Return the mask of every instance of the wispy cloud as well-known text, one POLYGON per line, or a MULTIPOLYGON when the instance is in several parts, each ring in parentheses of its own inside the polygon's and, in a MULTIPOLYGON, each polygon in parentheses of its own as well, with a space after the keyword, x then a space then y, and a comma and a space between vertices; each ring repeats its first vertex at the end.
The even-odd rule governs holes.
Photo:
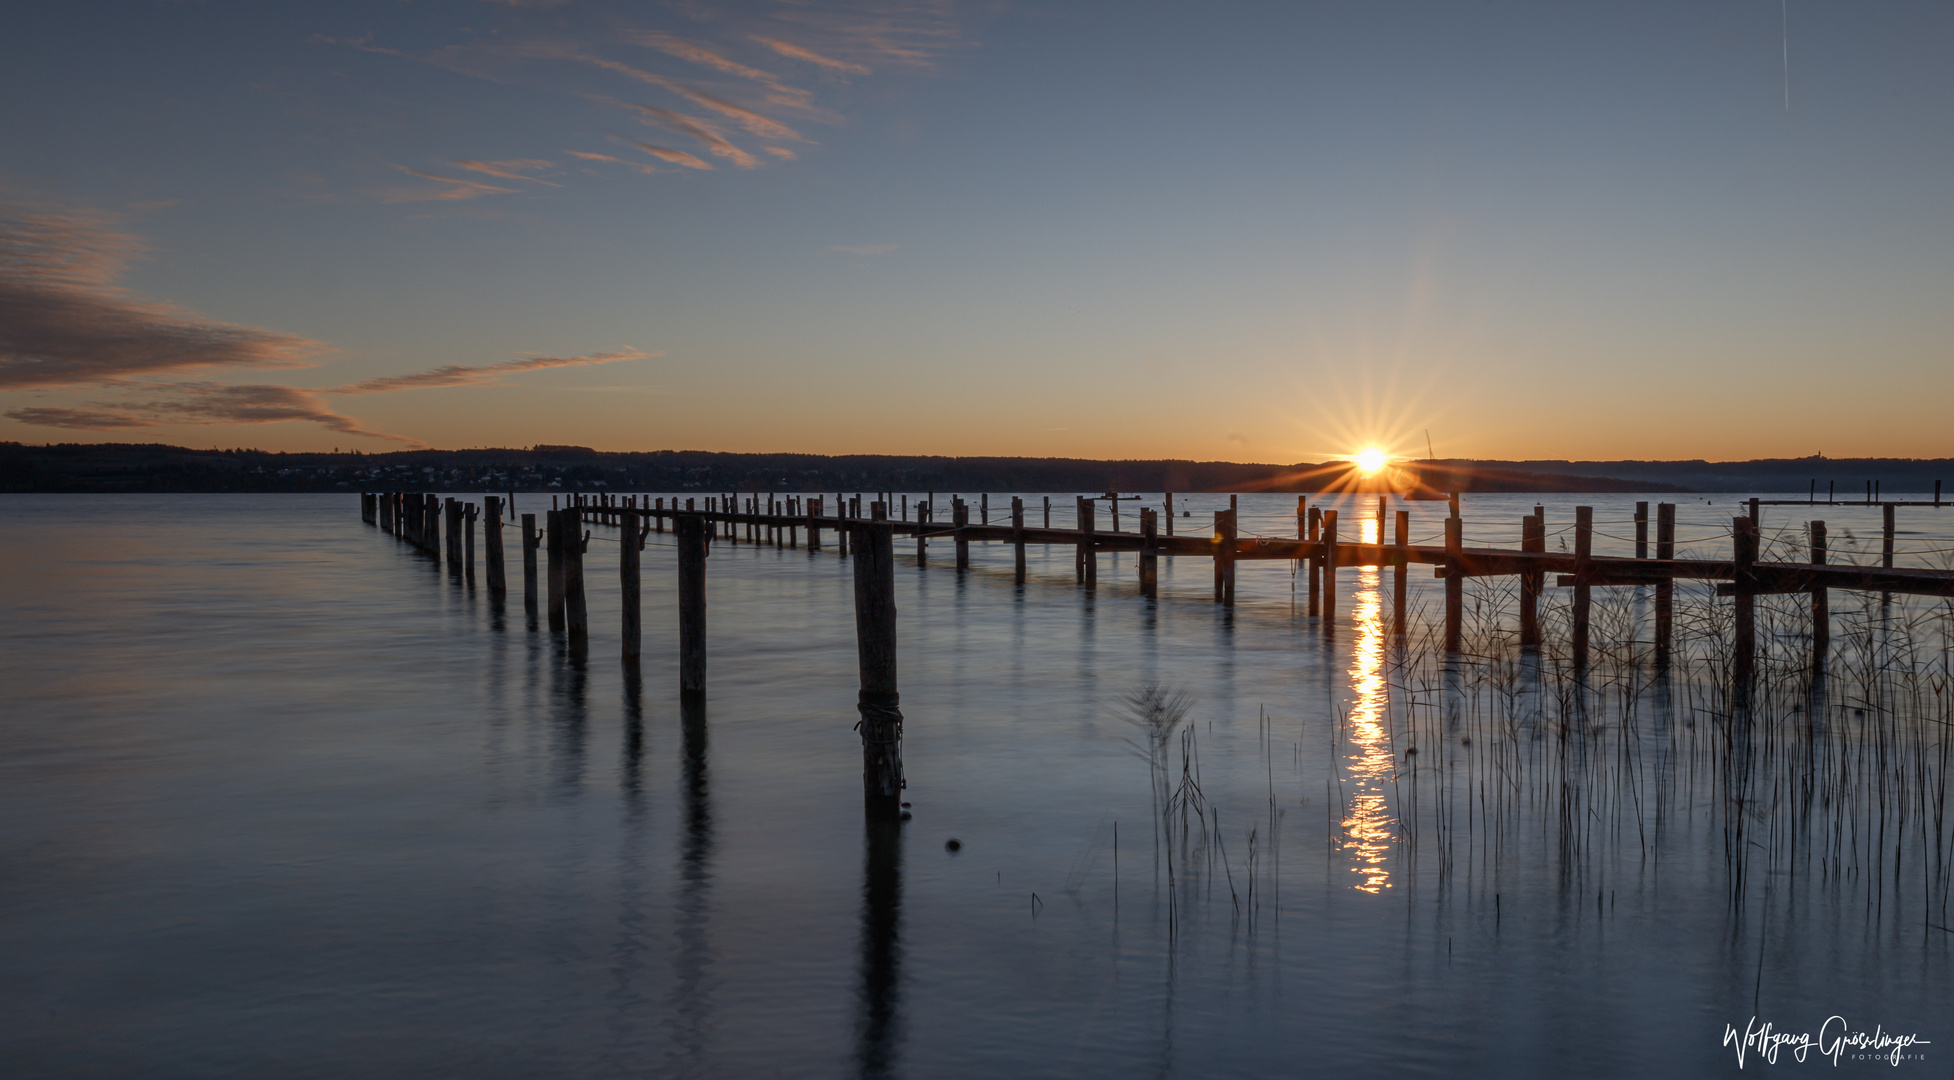
POLYGON ((833 245, 828 250, 861 256, 877 256, 889 254, 897 250, 901 245, 897 243, 885 243, 881 244, 859 246, 843 245, 833 245))
POLYGON ((356 419, 337 412, 325 404, 317 391, 281 385, 176 382, 152 384, 144 388, 155 397, 109 404, 95 403, 86 408, 30 407, 11 410, 3 415, 22 423, 78 430, 124 430, 179 425, 204 426, 248 426, 299 421, 316 423, 337 433, 382 439, 420 446, 420 441, 401 435, 368 429, 356 419))
POLYGON ((32 425, 83 430, 110 430, 159 426, 156 422, 124 412, 96 409, 78 409, 58 407, 29 407, 7 411, 4 416, 32 425))
POLYGON ((524 357, 487 365, 446 365, 416 374, 375 378, 319 392, 334 395, 355 395, 423 389, 497 384, 505 375, 552 368, 598 365, 653 358, 663 354, 629 348, 614 351, 567 357, 524 357))
POLYGON ((269 368, 302 366, 306 358, 326 350, 322 343, 290 334, 208 319, 177 307, 132 296, 114 282, 144 247, 138 239, 115 228, 113 218, 97 214, 0 207, 0 390, 110 384, 133 377, 203 368, 230 367, 269 368))
POLYGON ((555 187, 562 186, 555 182, 527 175, 526 173, 555 168, 554 163, 540 159, 515 159, 502 161, 457 160, 452 163, 457 167, 504 179, 525 181, 555 187))
POLYGON ((780 39, 753 34, 751 39, 766 46, 782 56, 810 63, 831 70, 851 74, 866 76, 873 72, 864 65, 820 55, 812 50, 780 39))
POLYGON ((728 140, 711 122, 660 108, 636 103, 624 102, 624 106, 638 111, 642 122, 686 135, 699 141, 713 155, 726 158, 741 168, 756 168, 759 163, 757 158, 728 140))
POLYGON ((437 190, 417 189, 391 189, 382 193, 382 199, 387 202, 448 201, 464 201, 488 195, 516 193, 516 189, 495 186, 463 178, 442 176, 396 164, 396 169, 405 174, 447 185, 437 190))
MULTIPOLYGON (((389 54, 511 87, 572 96, 598 105, 636 109, 642 122, 698 140, 706 158, 721 158, 744 170, 799 160, 805 124, 840 124, 843 115, 816 100, 815 84, 829 86, 878 72, 929 70, 946 51, 967 45, 963 10, 948 0, 835 0, 817 5, 796 0, 771 5, 694 8, 684 3, 652 5, 635 13, 669 25, 619 25, 612 20, 565 22, 560 15, 521 11, 553 3, 488 0, 509 11, 493 27, 469 32, 465 39, 416 54, 377 44, 373 36, 314 38, 324 44, 389 54), (620 101, 618 78, 659 93, 642 104, 620 101)), ((515 192, 500 185, 402 168, 437 187, 374 192, 385 201, 455 203, 515 192)), ((507 153, 478 155, 456 163, 458 169, 514 184, 554 185, 562 181, 516 164, 534 159, 507 153)), ((620 165, 653 174, 675 171, 609 155, 594 157, 581 151, 579 161, 620 165)))
POLYGON ((688 168, 710 171, 714 166, 695 155, 686 152, 642 142, 633 141, 633 145, 646 153, 669 163, 681 165, 688 168))
MULTIPOLYGON (((528 356, 482 365, 450 364, 407 375, 379 377, 329 389, 169 378, 183 372, 224 368, 269 369, 300 367, 327 346, 298 336, 206 319, 184 310, 129 295, 114 282, 144 247, 139 239, 118 229, 108 215, 0 206, 0 392, 96 391, 108 400, 24 405, 0 414, 20 423, 76 430, 116 431, 179 425, 256 425, 295 422, 315 423, 333 432, 421 445, 411 437, 372 429, 329 405, 328 397, 495 384, 509 376, 545 369, 609 364, 661 355, 633 348, 571 356, 528 356)), ((526 160, 489 164, 538 168, 549 163, 526 160)))

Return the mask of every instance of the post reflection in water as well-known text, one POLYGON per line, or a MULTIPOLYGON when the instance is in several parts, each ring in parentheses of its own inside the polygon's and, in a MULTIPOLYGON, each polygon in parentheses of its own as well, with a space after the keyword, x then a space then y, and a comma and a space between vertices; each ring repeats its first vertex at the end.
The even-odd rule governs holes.
MULTIPOLYGON (((1387 862, 1395 822, 1386 792, 1397 765, 1388 728, 1388 695, 1384 671, 1386 634, 1378 568, 1360 568, 1350 616, 1356 633, 1348 675, 1354 699, 1349 712, 1344 772, 1350 785, 1343 823, 1343 847, 1353 862, 1351 869, 1361 880, 1352 887, 1374 894, 1391 887, 1387 862)), ((1364 542, 1375 542, 1376 521, 1364 520, 1361 532, 1364 542)))
POLYGON ((708 975, 713 953, 709 933, 711 863, 714 841, 709 794, 708 737, 704 694, 681 694, 682 756, 681 799, 683 822, 676 907, 674 971, 671 994, 672 1076, 696 1076, 711 1071, 709 1041, 711 1005, 708 975))
POLYGON ((866 1079, 893 1076, 896 1048, 899 1041, 898 1006, 899 1002, 901 857, 901 823, 870 817, 865 818, 865 852, 862 893, 856 1058, 858 1075, 866 1079))

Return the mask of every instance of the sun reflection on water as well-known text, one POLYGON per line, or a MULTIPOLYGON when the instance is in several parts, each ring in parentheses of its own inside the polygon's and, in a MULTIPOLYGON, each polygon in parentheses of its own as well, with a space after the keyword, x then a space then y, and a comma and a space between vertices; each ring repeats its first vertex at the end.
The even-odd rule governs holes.
MULTIPOLYGON (((1348 676, 1353 697, 1345 735, 1343 769, 1347 792, 1343 847, 1352 857, 1351 871, 1362 878, 1355 888, 1374 894, 1391 887, 1387 862, 1395 821, 1385 792, 1397 765, 1387 726, 1387 694, 1384 673, 1384 627, 1379 569, 1372 567, 1360 568, 1351 617, 1356 634, 1348 676)), ((1367 516, 1362 525, 1360 542, 1377 543, 1378 521, 1367 516)))

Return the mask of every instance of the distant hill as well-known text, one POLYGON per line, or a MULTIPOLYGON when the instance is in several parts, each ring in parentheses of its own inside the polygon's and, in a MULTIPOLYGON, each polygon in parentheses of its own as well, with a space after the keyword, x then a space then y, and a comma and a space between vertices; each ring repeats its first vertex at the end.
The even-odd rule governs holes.
POLYGON ((1377 478, 1359 477, 1347 462, 1275 464, 1149 460, 871 455, 736 454, 689 451, 611 453, 573 446, 540 446, 528 449, 424 450, 369 454, 202 450, 153 444, 0 444, 0 492, 302 492, 376 490, 518 491, 854 491, 893 490, 961 492, 1185 491, 1393 491, 1433 498, 1445 492, 1626 492, 1745 491, 1806 493, 1815 479, 1820 496, 1835 481, 1840 498, 1861 496, 1865 482, 1880 481, 1883 494, 1932 491, 1935 479, 1954 475, 1949 459, 1796 459, 1747 462, 1402 461, 1377 478))

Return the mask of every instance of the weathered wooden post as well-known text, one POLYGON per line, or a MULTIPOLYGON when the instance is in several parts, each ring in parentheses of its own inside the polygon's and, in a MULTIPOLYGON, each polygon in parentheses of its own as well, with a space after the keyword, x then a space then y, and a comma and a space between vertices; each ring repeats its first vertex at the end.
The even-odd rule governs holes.
POLYGON ((1011 523, 1013 531, 1015 584, 1021 585, 1025 584, 1027 573, 1027 557, 1024 530, 1023 499, 1014 495, 1011 507, 1011 523))
POLYGON ((853 568, 860 679, 858 707, 864 769, 864 807, 869 817, 887 820, 900 819, 904 781, 901 758, 902 716, 899 706, 896 621, 897 613, 894 595, 893 527, 888 523, 886 502, 871 504, 872 521, 855 524, 853 568))
MULTIPOLYGON (((1892 568, 1894 560, 1895 534, 1895 505, 1890 502, 1882 504, 1883 518, 1882 549, 1882 568, 1892 568)), ((1882 603, 1890 602, 1892 593, 1884 590, 1881 596, 1882 603)))
MULTIPOLYGON (((1321 568, 1323 562, 1320 547, 1307 556, 1307 616, 1313 619, 1319 617, 1321 568)), ((1307 525, 1308 533, 1306 540, 1312 544, 1318 543, 1321 537, 1321 525, 1323 513, 1321 507, 1309 507, 1307 525)))
POLYGON ((1216 554, 1217 574, 1217 600, 1226 607, 1232 608, 1235 604, 1238 527, 1236 510, 1232 508, 1226 511, 1217 513, 1217 531, 1220 544, 1216 554))
POLYGON ((565 553, 568 530, 564 523, 569 511, 560 509, 554 509, 548 512, 546 527, 548 531, 547 564, 547 615, 548 629, 552 632, 562 632, 565 628, 565 553))
POLYGON ((464 563, 466 576, 471 585, 474 580, 475 552, 475 525, 480 515, 480 508, 471 502, 464 505, 465 520, 464 563))
POLYGON ((981 523, 986 526, 990 525, 988 502, 988 492, 980 493, 981 507, 981 523))
POLYGON ((1645 560, 1648 556, 1648 502, 1639 500, 1635 505, 1634 523, 1635 527, 1635 558, 1645 560))
POLYGON ((1097 568, 1096 545, 1096 502, 1089 498, 1079 499, 1080 525, 1079 558, 1083 573, 1082 579, 1086 591, 1096 591, 1097 568))
MULTIPOLYGON (((1658 667, 1666 668, 1670 662, 1673 637, 1673 605, 1674 589, 1673 578, 1665 576, 1655 585, 1655 657, 1658 667)), ((1659 503, 1657 509, 1656 559, 1669 560, 1674 558, 1675 524, 1675 504, 1659 503)))
POLYGON ((929 500, 918 505, 916 513, 917 528, 915 533, 916 555, 919 568, 927 565, 927 533, 933 529, 934 517, 933 492, 929 500))
POLYGON ((642 631, 641 608, 641 551, 649 532, 649 525, 632 516, 625 519, 625 528, 620 538, 621 656, 627 667, 636 667, 640 660, 642 631))
POLYGON ((521 514, 523 575, 524 585, 524 606, 533 630, 538 605, 537 564, 537 548, 542 536, 535 527, 535 514, 521 514))
POLYGON ((1760 508, 1760 498, 1754 496, 1748 499, 1748 516, 1753 520, 1761 523, 1760 508))
POLYGON ((1409 544, 1409 511, 1400 510, 1395 513, 1395 545, 1398 549, 1393 558, 1393 632, 1395 637, 1402 639, 1407 635, 1407 621, 1406 617, 1409 544))
POLYGON ((1571 616, 1573 640, 1572 644, 1573 664, 1576 671, 1584 671, 1588 668, 1591 607, 1590 565, 1592 542, 1592 506, 1576 506, 1575 574, 1574 591, 1571 616))
POLYGON ((1166 520, 1166 534, 1170 537, 1175 535, 1174 514, 1174 496, 1172 492, 1164 492, 1164 505, 1166 520))
POLYGON ((378 497, 378 506, 379 524, 382 531, 391 535, 394 531, 393 521, 394 497, 393 493, 381 493, 378 497))
POLYGON ((706 688, 706 602, 705 579, 708 552, 706 519, 694 512, 675 516, 674 522, 679 578, 678 610, 680 626, 680 687, 682 694, 704 695, 706 688))
POLYGON ((1733 549, 1735 576, 1732 589, 1734 602, 1733 637, 1733 680, 1738 702, 1747 704, 1755 658, 1755 567, 1759 546, 1758 520, 1747 517, 1733 518, 1733 549))
POLYGON ((1458 653, 1462 647, 1462 596, 1463 592, 1462 521, 1459 517, 1450 516, 1445 520, 1444 531, 1446 555, 1444 647, 1448 653, 1458 653))
POLYGON ((1324 629, 1328 632, 1333 632, 1336 615, 1336 570, 1338 555, 1338 510, 1323 511, 1321 519, 1322 554, 1323 562, 1322 585, 1322 613, 1324 629))
POLYGON ((1157 597, 1158 565, 1158 512, 1150 508, 1140 510, 1140 530, 1142 545, 1139 557, 1140 586, 1142 595, 1150 599, 1157 597))
POLYGON ((1889 568, 1893 567, 1895 542, 1895 505, 1891 502, 1882 504, 1883 517, 1882 546, 1882 567, 1889 568))
POLYGON ((849 504, 844 497, 837 493, 837 543, 838 555, 843 558, 849 557, 849 553, 851 538, 851 529, 846 520, 849 516, 849 504))
POLYGON ((588 647, 588 621, 583 570, 583 553, 589 537, 583 527, 583 509, 579 507, 564 511, 560 523, 565 533, 564 557, 563 561, 565 618, 570 650, 581 655, 588 647))
MULTIPOLYGON (((654 531, 661 533, 665 532, 665 500, 662 496, 655 500, 654 509, 654 531)), ((676 500, 674 500, 674 509, 676 506, 676 500)))
POLYGON ((502 512, 503 500, 496 496, 485 496, 484 501, 486 516, 484 528, 484 547, 486 562, 487 584, 492 601, 500 601, 506 597, 502 512))
POLYGON ((1049 495, 1043 497, 1043 528, 1047 529, 1051 529, 1051 500, 1049 495))
MULTIPOLYGON (((1815 673, 1822 673, 1829 644, 1829 589, 1820 582, 1811 587, 1812 657, 1815 673)), ((1828 560, 1826 523, 1820 519, 1810 522, 1810 550, 1811 562, 1816 565, 1826 565, 1828 560)))
MULTIPOLYGON (((1544 590, 1545 571, 1536 569, 1527 569, 1519 575, 1520 592, 1519 603, 1520 644, 1525 648, 1538 648, 1542 642, 1538 615, 1539 600, 1544 590)), ((1540 515, 1529 515, 1522 520, 1522 551, 1526 553, 1544 554, 1546 550, 1544 520, 1540 515)))
POLYGON ((955 568, 959 571, 966 571, 969 566, 969 541, 964 530, 969 526, 969 504, 960 497, 953 496, 953 517, 955 556, 955 568))

